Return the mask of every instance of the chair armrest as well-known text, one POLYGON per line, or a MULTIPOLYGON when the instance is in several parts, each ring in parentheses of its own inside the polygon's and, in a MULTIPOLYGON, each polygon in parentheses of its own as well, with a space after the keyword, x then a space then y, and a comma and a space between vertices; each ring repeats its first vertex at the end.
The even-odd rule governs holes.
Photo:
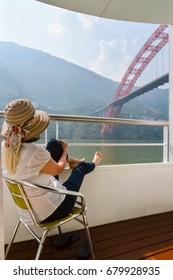
POLYGON ((72 191, 65 189, 56 189, 52 187, 49 187, 46 185, 33 184, 27 181, 21 180, 13 180, 18 184, 20 184, 24 186, 29 187, 40 189, 47 190, 45 191, 52 192, 60 194, 75 196, 80 199, 81 202, 79 202, 82 206, 83 210, 85 209, 86 211, 86 205, 84 195, 80 192, 72 191))

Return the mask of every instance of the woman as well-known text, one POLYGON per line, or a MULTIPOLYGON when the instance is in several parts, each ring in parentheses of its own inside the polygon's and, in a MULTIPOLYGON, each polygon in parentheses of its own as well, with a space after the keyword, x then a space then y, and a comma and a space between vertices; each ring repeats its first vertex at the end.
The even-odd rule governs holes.
MULTIPOLYGON (((100 152, 96 152, 91 163, 84 162, 84 159, 80 160, 69 157, 67 150, 68 146, 66 142, 60 141, 53 139, 49 141, 46 150, 41 146, 34 143, 35 141, 39 139, 40 135, 49 125, 49 117, 46 112, 42 111, 36 110, 33 104, 27 99, 18 99, 11 102, 5 107, 4 112, 5 121, 2 127, 1 135, 4 137, 1 148, 2 152, 2 173, 13 179, 19 179, 28 181, 32 183, 49 186, 50 188, 61 189, 67 189, 73 191, 79 191, 80 188, 85 175, 93 171, 95 167, 100 163, 102 156, 100 152), (71 176, 62 184, 58 176, 65 168, 67 161, 72 169, 71 176)), ((61 194, 57 194, 43 190, 34 189, 30 188, 26 188, 25 190, 39 221, 49 221, 66 216, 72 209, 75 203, 75 197, 61 194)), ((28 219, 24 210, 22 214, 25 220, 28 219)))

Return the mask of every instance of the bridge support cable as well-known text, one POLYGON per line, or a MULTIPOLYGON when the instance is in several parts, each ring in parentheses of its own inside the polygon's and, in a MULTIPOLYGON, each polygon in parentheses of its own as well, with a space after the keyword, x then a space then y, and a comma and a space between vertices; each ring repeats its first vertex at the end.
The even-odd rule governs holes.
MULTIPOLYGON (((124 75, 113 97, 113 101, 115 101, 129 95, 135 84, 138 79, 143 72, 151 61, 161 49, 165 46, 168 41, 168 33, 163 31, 168 27, 166 24, 161 24, 146 42, 137 54, 131 63, 124 75)), ((118 117, 123 105, 117 106, 116 108, 112 105, 110 105, 107 110, 106 118, 107 117, 118 117)), ((108 124, 104 124, 102 127, 101 132, 103 133, 108 132, 112 132, 113 126, 108 124)))

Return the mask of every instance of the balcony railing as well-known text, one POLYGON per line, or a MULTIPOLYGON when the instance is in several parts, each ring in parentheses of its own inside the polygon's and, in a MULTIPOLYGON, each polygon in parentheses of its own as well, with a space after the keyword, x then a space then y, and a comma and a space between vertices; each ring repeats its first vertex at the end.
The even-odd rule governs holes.
MULTIPOLYGON (((87 147, 87 146, 91 147, 95 146, 106 147, 106 146, 111 147, 147 147, 158 147, 162 147, 163 155, 163 162, 167 162, 168 160, 168 122, 166 121, 157 121, 149 120, 131 119, 111 118, 99 117, 85 116, 67 115, 49 114, 50 118, 50 122, 54 122, 56 123, 55 130, 55 136, 58 140, 59 138, 59 123, 62 122, 69 122, 86 123, 101 124, 105 123, 123 125, 128 125, 151 126, 158 126, 163 128, 163 138, 162 136, 163 141, 158 143, 147 142, 147 143, 136 142, 134 143, 130 143, 130 141, 126 143, 119 143, 111 142, 113 143, 98 142, 96 143, 95 141, 91 143, 85 142, 79 143, 76 139, 74 143, 74 141, 68 142, 69 147, 80 147, 84 146, 87 147)), ((49 130, 46 130, 44 136, 44 143, 43 143, 45 146, 49 138, 48 131, 49 130)), ((4 115, 2 111, 0 111, 0 119, 4 119, 4 115)))

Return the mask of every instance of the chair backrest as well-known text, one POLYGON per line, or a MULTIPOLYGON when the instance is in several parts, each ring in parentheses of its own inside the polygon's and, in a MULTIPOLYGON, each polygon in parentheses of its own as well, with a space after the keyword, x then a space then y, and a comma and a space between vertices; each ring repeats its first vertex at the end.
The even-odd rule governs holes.
POLYGON ((24 209, 26 210, 28 209, 26 204, 24 200, 18 185, 16 182, 9 179, 5 179, 5 181, 11 194, 16 206, 20 208, 20 209, 24 209))
MULTIPOLYGON (((30 203, 25 193, 25 191, 22 184, 17 182, 16 181, 6 177, 4 177, 6 183, 10 192, 15 203, 15 204, 19 209, 28 211, 28 213, 30 216, 33 222, 36 226, 39 226, 39 224, 34 213, 30 203)), ((20 210, 19 213, 20 215, 20 210)))

